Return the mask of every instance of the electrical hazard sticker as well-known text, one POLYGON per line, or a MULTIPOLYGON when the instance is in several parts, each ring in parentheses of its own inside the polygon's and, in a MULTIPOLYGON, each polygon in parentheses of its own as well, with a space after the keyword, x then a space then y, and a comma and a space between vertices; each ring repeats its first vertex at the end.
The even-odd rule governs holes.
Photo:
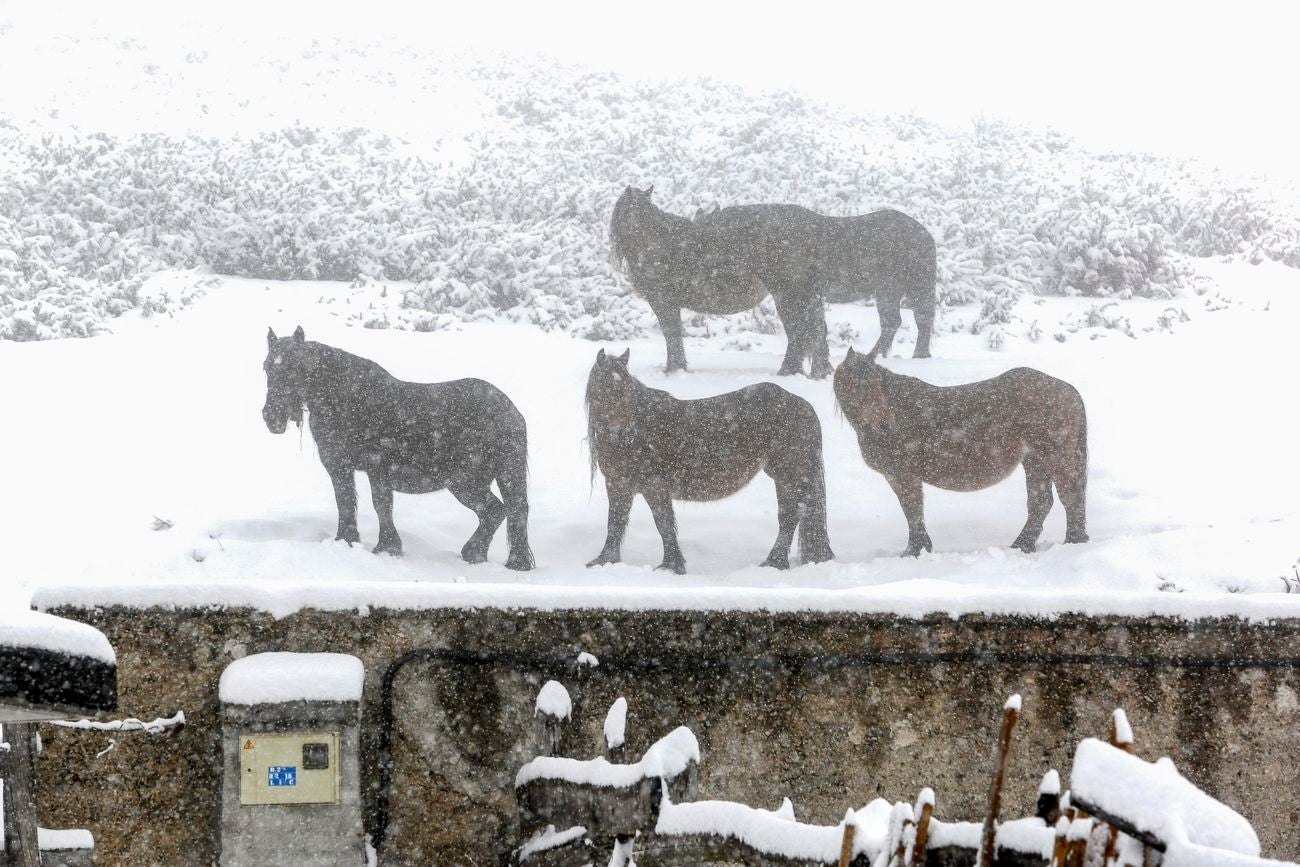
POLYGON ((297 770, 296 766, 268 766, 268 778, 267 785, 270 787, 289 787, 296 786, 296 774, 297 770))
POLYGON ((253 743, 250 738, 249 740, 246 740, 242 748, 245 750, 249 750, 254 749, 253 743))

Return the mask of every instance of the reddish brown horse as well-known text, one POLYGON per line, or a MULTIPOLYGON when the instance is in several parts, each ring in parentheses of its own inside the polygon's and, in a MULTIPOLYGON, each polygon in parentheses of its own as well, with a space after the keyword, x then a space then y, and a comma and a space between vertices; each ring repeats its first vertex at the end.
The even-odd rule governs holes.
POLYGON ((958 492, 984 489, 1006 478, 1020 464, 1025 468, 1029 519, 1011 546, 1032 553, 1053 503, 1053 484, 1066 510, 1066 542, 1087 542, 1085 507, 1087 457, 1085 404, 1072 385, 1031 368, 1017 368, 985 381, 941 388, 888 370, 876 363, 874 357, 850 351, 834 374, 834 390, 840 407, 856 432, 864 461, 884 476, 899 499, 910 529, 906 556, 933 549, 923 517, 923 483, 958 492))

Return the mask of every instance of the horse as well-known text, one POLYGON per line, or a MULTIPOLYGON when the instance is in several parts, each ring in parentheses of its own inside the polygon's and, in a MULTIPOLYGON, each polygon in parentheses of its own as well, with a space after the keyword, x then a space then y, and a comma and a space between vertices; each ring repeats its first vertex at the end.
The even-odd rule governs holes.
POLYGON ((804 358, 810 359, 810 377, 819 379, 831 373, 823 302, 876 297, 881 331, 872 352, 887 355, 901 322, 901 304, 908 299, 919 328, 914 357, 929 357, 935 311, 936 249, 933 237, 918 221, 892 208, 849 217, 831 217, 791 204, 754 204, 698 212, 693 220, 661 210, 651 199, 653 187, 641 190, 628 186, 615 204, 610 227, 611 265, 629 278, 634 291, 648 301, 665 337, 668 371, 687 369, 681 322, 682 308, 713 314, 734 314, 754 307, 771 294, 787 335, 787 349, 778 374, 789 375, 802 372, 804 358))
POLYGON ((827 535, 825 486, 820 421, 809 402, 772 383, 755 384, 732 392, 698 400, 682 400, 638 382, 628 370, 630 350, 612 358, 601 349, 590 372, 585 397, 588 419, 588 442, 592 482, 598 468, 605 477, 608 505, 607 537, 601 552, 587 567, 620 562, 622 544, 633 499, 640 493, 648 503, 663 543, 663 561, 657 568, 685 574, 685 561, 678 544, 673 499, 712 502, 739 491, 763 469, 775 482, 778 508, 778 536, 762 566, 788 569, 791 545, 797 528, 803 563, 827 561, 833 558, 827 535))
POLYGON ((290 418, 301 427, 304 407, 310 411, 310 430, 334 489, 338 515, 336 540, 357 543, 355 472, 367 473, 380 526, 375 553, 402 554, 402 544, 393 521, 393 491, 417 494, 447 489, 479 518, 478 527, 460 551, 466 563, 485 562, 490 542, 502 521, 508 519, 509 555, 505 566, 514 570, 531 570, 535 562, 528 543, 527 436, 525 419, 509 398, 492 384, 475 378, 438 383, 410 383, 395 378, 376 362, 306 338, 300 325, 291 337, 279 338, 268 328, 265 370, 268 384, 262 418, 271 434, 283 434, 290 418), (502 496, 498 500, 489 487, 495 478, 502 496))
POLYGON ((1084 402, 1074 386, 1031 368, 1016 368, 984 381, 942 388, 880 367, 872 354, 859 354, 851 348, 834 375, 833 386, 838 405, 856 433, 864 462, 884 476, 899 500, 909 527, 906 557, 933 550, 923 517, 923 483, 958 492, 984 489, 1006 478, 1019 464, 1024 467, 1027 490, 1028 519, 1011 547, 1032 553, 1053 503, 1053 485, 1065 508, 1067 543, 1088 542, 1086 527, 1087 429, 1084 402))

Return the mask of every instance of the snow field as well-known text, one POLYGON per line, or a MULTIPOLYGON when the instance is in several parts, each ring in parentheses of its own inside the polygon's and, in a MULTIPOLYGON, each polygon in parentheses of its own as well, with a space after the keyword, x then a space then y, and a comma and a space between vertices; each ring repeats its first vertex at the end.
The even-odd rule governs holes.
MULTIPOLYGON (((4 592, 21 605, 37 585, 77 585, 41 598, 253 605, 283 612, 298 606, 408 605, 465 604, 890 610, 913 615, 934 611, 1167 613, 1195 617, 1222 612, 1263 619, 1297 610, 1300 595, 1285 592, 1300 552, 1293 435, 1297 407, 1285 397, 1300 276, 1288 267, 1206 264, 1210 276, 1234 293, 1224 307, 1166 331, 1120 333, 1099 325, 1064 343, 1018 336, 1001 353, 988 353, 975 334, 943 332, 931 360, 891 357, 889 367, 936 382, 970 381, 1025 363, 1075 383, 1088 405, 1090 463, 1088 545, 1063 546, 1063 514, 1056 506, 1033 556, 1005 549, 1025 519, 1022 473, 975 494, 927 490, 926 515, 937 552, 903 560, 906 525, 887 483, 864 465, 826 382, 780 377, 780 384, 810 400, 822 420, 833 562, 778 572, 757 567, 775 532, 775 496, 765 476, 726 501, 676 506, 688 575, 656 573, 661 544, 644 503, 634 506, 622 565, 584 569, 604 538, 606 510, 602 481, 589 485, 581 391, 597 348, 632 349, 631 370, 647 383, 683 397, 703 396, 774 378, 785 337, 759 335, 748 352, 728 349, 725 336, 687 342, 692 372, 665 377, 659 337, 600 344, 512 324, 469 325, 436 334, 354 329, 340 305, 320 304, 326 285, 228 280, 189 312, 170 318, 121 320, 119 334, 88 341, 0 343, 0 372, 16 406, 37 408, 29 422, 7 428, 11 486, 3 516, 13 542, 0 548, 0 569, 15 579, 4 592), (499 385, 519 406, 530 426, 530 537, 540 568, 524 575, 504 570, 505 534, 495 539, 487 564, 469 568, 457 554, 476 519, 447 493, 397 497, 395 517, 407 551, 401 559, 370 554, 378 530, 364 476, 359 476, 361 546, 336 543, 334 498, 308 432, 269 435, 260 418, 266 326, 286 332, 300 322, 312 338, 373 358, 404 379, 431 381, 478 375, 499 385), (155 516, 172 524, 154 531, 155 516)), ((875 338, 874 309, 835 305, 830 317, 856 317, 863 344, 875 338)), ((1126 307, 1135 323, 1159 315, 1154 305, 1134 299, 1126 307)), ((1062 317, 1089 301, 1038 299, 1062 317)))

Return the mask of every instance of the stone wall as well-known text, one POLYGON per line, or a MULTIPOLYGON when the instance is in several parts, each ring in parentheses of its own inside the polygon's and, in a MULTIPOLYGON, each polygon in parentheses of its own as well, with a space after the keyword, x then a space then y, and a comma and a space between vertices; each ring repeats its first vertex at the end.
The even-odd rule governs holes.
POLYGON ((117 734, 111 751, 105 734, 42 726, 41 823, 48 827, 90 827, 99 864, 208 864, 217 857, 221 764, 218 678, 226 664, 247 653, 280 650, 354 653, 367 665, 361 750, 369 829, 375 828, 381 680, 391 661, 415 649, 442 650, 440 658, 414 657, 395 673, 391 818, 381 864, 495 865, 517 843, 512 790, 514 771, 534 752, 533 698, 547 677, 566 683, 575 699, 572 745, 579 755, 596 755, 606 708, 619 694, 627 697, 629 755, 681 723, 695 730, 702 747, 701 795, 773 808, 788 794, 801 820, 830 823, 876 796, 911 801, 922 786, 934 787, 942 819, 974 819, 982 816, 1001 705, 1015 691, 1026 700, 1009 768, 1005 812, 1030 813, 1039 777, 1052 766, 1067 780, 1073 744, 1086 735, 1106 736, 1113 707, 1127 709, 1142 757, 1172 756, 1184 774, 1250 818, 1271 857, 1300 858, 1300 740, 1300 623, 1067 617, 1051 620, 991 616, 909 619, 860 614, 478 610, 301 612, 279 619, 250 609, 61 608, 52 613, 91 623, 106 634, 119 654, 119 715, 150 719, 184 709, 189 724, 174 735, 117 734), (600 667, 579 669, 573 660, 581 649, 600 657, 600 667))

